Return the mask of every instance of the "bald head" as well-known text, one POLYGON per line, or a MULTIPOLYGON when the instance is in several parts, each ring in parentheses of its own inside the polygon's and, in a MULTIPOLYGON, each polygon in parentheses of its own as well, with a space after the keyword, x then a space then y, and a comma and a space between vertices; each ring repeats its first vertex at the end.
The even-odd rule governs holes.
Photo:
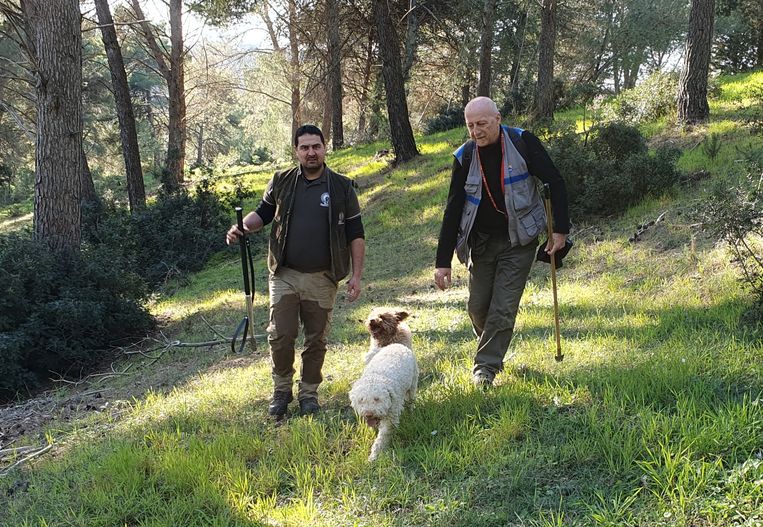
POLYGON ((465 107, 464 114, 467 127, 471 138, 476 142, 478 146, 483 147, 495 143, 500 136, 500 123, 501 117, 496 104, 493 100, 487 97, 478 97, 471 100, 465 107))

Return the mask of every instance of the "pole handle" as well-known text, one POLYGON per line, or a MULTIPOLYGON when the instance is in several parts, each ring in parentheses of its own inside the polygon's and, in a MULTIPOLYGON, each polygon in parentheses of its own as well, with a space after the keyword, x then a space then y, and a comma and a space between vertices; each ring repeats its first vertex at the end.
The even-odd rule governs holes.
POLYGON ((246 296, 250 295, 251 290, 248 265, 247 250, 247 241, 243 221, 243 209, 240 207, 235 207, 237 222, 239 230, 243 233, 239 240, 242 267, 244 283, 244 289, 246 296))

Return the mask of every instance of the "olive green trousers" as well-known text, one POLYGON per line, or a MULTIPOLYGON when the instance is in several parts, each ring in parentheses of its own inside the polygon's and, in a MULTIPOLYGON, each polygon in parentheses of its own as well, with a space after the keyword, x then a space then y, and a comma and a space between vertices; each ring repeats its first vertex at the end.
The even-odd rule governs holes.
POLYGON ((473 371, 486 370, 491 376, 502 370, 503 362, 511 341, 519 305, 537 248, 537 241, 524 246, 511 247, 508 235, 487 235, 475 232, 470 238, 469 285, 468 311, 475 334, 478 338, 478 345, 473 371))

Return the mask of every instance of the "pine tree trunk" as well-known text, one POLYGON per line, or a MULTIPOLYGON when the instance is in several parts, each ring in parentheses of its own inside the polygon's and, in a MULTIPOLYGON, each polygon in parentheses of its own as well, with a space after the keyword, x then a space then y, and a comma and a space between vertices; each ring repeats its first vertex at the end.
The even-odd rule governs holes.
POLYGON ((417 47, 418 23, 417 0, 409 0, 409 9, 406 15, 407 26, 406 29, 405 52, 405 59, 403 65, 403 73, 404 81, 407 82, 410 77, 410 71, 415 61, 417 47))
POLYGON ((170 38, 171 42, 169 79, 167 79, 169 100, 169 129, 166 166, 169 172, 180 185, 184 182, 184 177, 186 146, 186 107, 184 81, 184 49, 182 29, 182 0, 170 0, 170 38))
POLYGON ((169 0, 170 16, 170 38, 171 48, 168 59, 160 47, 154 34, 154 30, 143 13, 138 0, 129 0, 136 17, 140 21, 140 27, 147 45, 157 64, 159 70, 167 83, 169 104, 168 113, 168 140, 165 167, 168 178, 163 181, 171 190, 183 183, 184 179, 186 136, 186 108, 184 84, 184 48, 182 30, 182 0, 169 0))
POLYGON ((292 139, 293 141, 297 129, 301 124, 300 66, 297 21, 296 0, 288 0, 289 15, 288 26, 290 49, 290 73, 291 95, 292 129, 292 139))
POLYGON ((37 115, 36 167, 34 205, 34 238, 45 242, 53 249, 78 249, 81 241, 81 202, 83 170, 82 163, 82 106, 81 95, 82 81, 80 12, 78 0, 24 0, 21 5, 25 21, 30 52, 35 59, 37 115))
POLYGON ((330 96, 332 111, 332 144, 333 150, 339 150, 344 146, 343 117, 343 98, 341 64, 340 28, 339 5, 338 0, 327 0, 326 5, 328 22, 327 27, 328 38, 327 47, 329 63, 329 74, 330 96))
POLYGON ((678 97, 678 121, 682 123, 693 123, 705 121, 709 116, 709 108, 707 98, 707 82, 712 44, 714 17, 714 0, 692 0, 689 18, 689 25, 683 67, 679 80, 678 97))
POLYGON ((323 133, 325 141, 328 141, 331 136, 332 128, 332 116, 333 110, 331 92, 331 87, 328 80, 324 83, 325 87, 323 111, 321 126, 320 128, 323 133))
POLYGON ((129 205, 131 211, 143 209, 146 204, 145 191, 134 114, 124 63, 108 2, 107 0, 95 0, 95 5, 104 45, 108 60, 120 130, 120 136, 125 166, 129 205))
POLYGON ((401 64, 399 42, 388 8, 387 0, 374 0, 374 15, 380 49, 380 54, 386 94, 386 99, 392 143, 395 153, 395 162, 406 162, 419 154, 418 153, 410 123, 401 64))
POLYGON ((357 139, 362 141, 366 133, 366 114, 368 106, 371 75, 371 66, 373 58, 373 44, 374 42, 373 31, 369 31, 369 33, 366 50, 366 58, 363 71, 363 79, 360 99, 359 104, 359 115, 357 131, 357 139))
POLYGON ((479 80, 477 90, 477 96, 491 97, 491 63, 493 42, 495 13, 497 0, 485 0, 482 16, 482 29, 480 49, 480 61, 479 80))
POLYGON ((470 100, 470 84, 464 82, 461 86, 461 106, 464 107, 467 105, 470 100))
POLYGON ((517 22, 517 26, 516 41, 514 45, 512 57, 512 64, 510 72, 510 81, 512 88, 512 93, 517 92, 518 84, 519 71, 521 64, 521 60, 522 52, 524 47, 525 33, 528 17, 527 12, 523 12, 520 16, 517 22))
POLYGON ((199 126, 197 141, 196 166, 200 167, 204 165, 203 156, 204 134, 204 123, 202 122, 199 126))
POLYGON ((543 0, 541 8, 541 27, 539 41, 538 74, 535 102, 535 113, 534 117, 538 120, 553 120, 554 100, 554 57, 556 34, 556 20, 557 0, 543 0))
POLYGON ((81 151, 82 177, 81 182, 81 204, 92 203, 96 202, 98 200, 91 172, 87 158, 83 148, 81 151))

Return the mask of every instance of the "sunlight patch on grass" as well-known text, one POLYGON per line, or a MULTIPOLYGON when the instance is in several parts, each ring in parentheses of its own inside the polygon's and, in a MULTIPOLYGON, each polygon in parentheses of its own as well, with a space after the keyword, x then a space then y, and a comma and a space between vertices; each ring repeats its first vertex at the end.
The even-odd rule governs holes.
POLYGON ((763 70, 745 73, 735 75, 721 76, 719 80, 721 87, 721 93, 720 102, 740 102, 744 105, 748 105, 750 101, 749 97, 754 86, 763 86, 763 70))
POLYGON ((439 141, 437 142, 429 142, 421 143, 419 146, 420 153, 423 155, 435 155, 450 154, 454 149, 452 144, 446 141, 439 141))

